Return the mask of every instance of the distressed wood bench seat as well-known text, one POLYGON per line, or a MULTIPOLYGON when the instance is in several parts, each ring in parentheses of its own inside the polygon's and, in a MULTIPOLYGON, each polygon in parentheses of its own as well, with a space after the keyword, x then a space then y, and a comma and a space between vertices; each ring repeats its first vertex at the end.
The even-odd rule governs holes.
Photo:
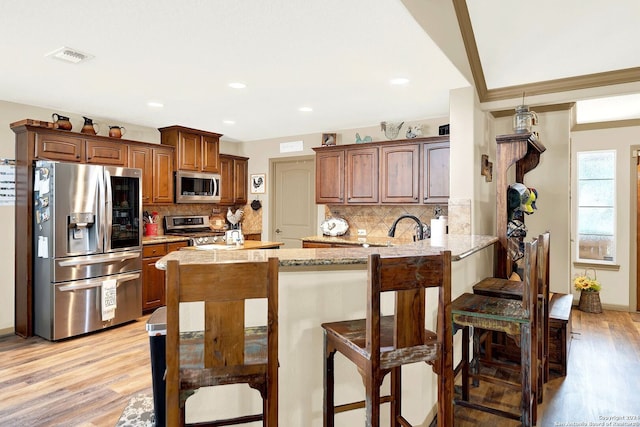
POLYGON ((557 372, 562 376, 566 376, 567 372, 567 361, 572 338, 571 333, 572 328, 571 321, 573 298, 572 294, 566 294, 554 293, 550 299, 549 328, 549 365, 550 369, 557 372))

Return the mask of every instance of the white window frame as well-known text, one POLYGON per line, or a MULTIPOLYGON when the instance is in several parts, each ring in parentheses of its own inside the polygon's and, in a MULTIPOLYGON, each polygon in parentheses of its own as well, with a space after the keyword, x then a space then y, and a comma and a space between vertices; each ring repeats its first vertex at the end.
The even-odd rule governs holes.
MULTIPOLYGON (((617 227, 617 165, 616 150, 606 149, 608 150, 588 150, 576 152, 576 208, 575 219, 576 217, 575 258, 576 262, 593 264, 612 265, 616 265, 617 227), (611 153, 613 157, 612 161, 613 165, 613 189, 614 193, 612 199, 613 206, 608 206, 613 209, 612 222, 613 226, 612 235, 611 253, 609 259, 583 258, 580 255, 580 208, 588 208, 591 206, 585 205, 581 205, 580 196, 580 163, 579 159, 582 154, 592 154, 594 153, 611 153)), ((604 178, 601 180, 608 180, 608 178, 604 178)))

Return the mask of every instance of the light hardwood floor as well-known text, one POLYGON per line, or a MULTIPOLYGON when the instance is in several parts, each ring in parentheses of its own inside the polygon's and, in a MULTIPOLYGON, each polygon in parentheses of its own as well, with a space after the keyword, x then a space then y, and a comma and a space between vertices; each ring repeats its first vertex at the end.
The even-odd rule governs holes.
POLYGON ((148 336, 145 327, 148 315, 135 322, 105 331, 54 343, 35 337, 25 339, 15 336, 0 337, 0 426, 115 426, 130 397, 140 392, 151 393, 151 374, 148 336))
MULTIPOLYGON (((135 322, 106 331, 55 343, 38 338, 23 339, 16 336, 0 337, 0 426, 114 426, 130 397, 140 392, 151 393, 149 339, 145 330, 146 316, 135 322)), ((574 337, 569 358, 568 375, 564 378, 555 377, 545 387, 545 403, 539 407, 538 426, 558 426, 571 421, 577 425, 605 425, 601 417, 630 417, 626 425, 640 425, 640 313, 629 313, 606 311, 602 314, 583 313, 574 309, 573 316, 574 337)), ((456 427, 478 426, 495 427, 519 426, 518 422, 460 407, 456 409, 456 427)), ((496 387, 482 385, 480 389, 473 389, 471 395, 486 402, 501 404, 503 409, 518 410, 519 394, 496 387)))

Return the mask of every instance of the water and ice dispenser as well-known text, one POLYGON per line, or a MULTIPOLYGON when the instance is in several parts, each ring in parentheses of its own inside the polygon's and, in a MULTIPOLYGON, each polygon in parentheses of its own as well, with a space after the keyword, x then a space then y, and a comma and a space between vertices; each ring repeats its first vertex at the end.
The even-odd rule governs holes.
POLYGON ((92 213, 80 212, 75 212, 67 216, 68 229, 67 236, 67 253, 79 253, 96 252, 98 249, 98 242, 99 232, 98 228, 95 224, 96 215, 92 213))

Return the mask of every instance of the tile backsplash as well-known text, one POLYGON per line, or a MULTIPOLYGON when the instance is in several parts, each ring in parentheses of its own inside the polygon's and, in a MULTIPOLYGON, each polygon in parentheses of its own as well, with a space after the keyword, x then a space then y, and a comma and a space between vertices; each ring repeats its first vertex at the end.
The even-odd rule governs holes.
MULTIPOLYGON (((421 205, 417 206, 407 205, 394 205, 358 206, 328 205, 325 208, 325 218, 336 217, 344 218, 349 225, 348 236, 357 236, 357 229, 365 229, 368 237, 386 237, 394 221, 401 215, 408 214, 415 216, 425 224, 430 225, 430 220, 441 215, 448 216, 448 209, 447 205, 421 205)), ((411 239, 415 232, 416 223, 408 218, 397 223, 395 237, 411 239)))
MULTIPOLYGON (((158 212, 160 224, 158 230, 158 234, 164 234, 162 222, 164 216, 187 215, 208 215, 212 226, 216 227, 216 223, 225 225, 226 221, 227 207, 208 204, 173 204, 171 205, 144 205, 143 210, 158 212)), ((252 210, 250 203, 244 206, 235 206, 231 208, 234 213, 239 208, 243 209, 242 229, 244 234, 261 233, 262 229, 262 208, 257 211, 252 210)))

